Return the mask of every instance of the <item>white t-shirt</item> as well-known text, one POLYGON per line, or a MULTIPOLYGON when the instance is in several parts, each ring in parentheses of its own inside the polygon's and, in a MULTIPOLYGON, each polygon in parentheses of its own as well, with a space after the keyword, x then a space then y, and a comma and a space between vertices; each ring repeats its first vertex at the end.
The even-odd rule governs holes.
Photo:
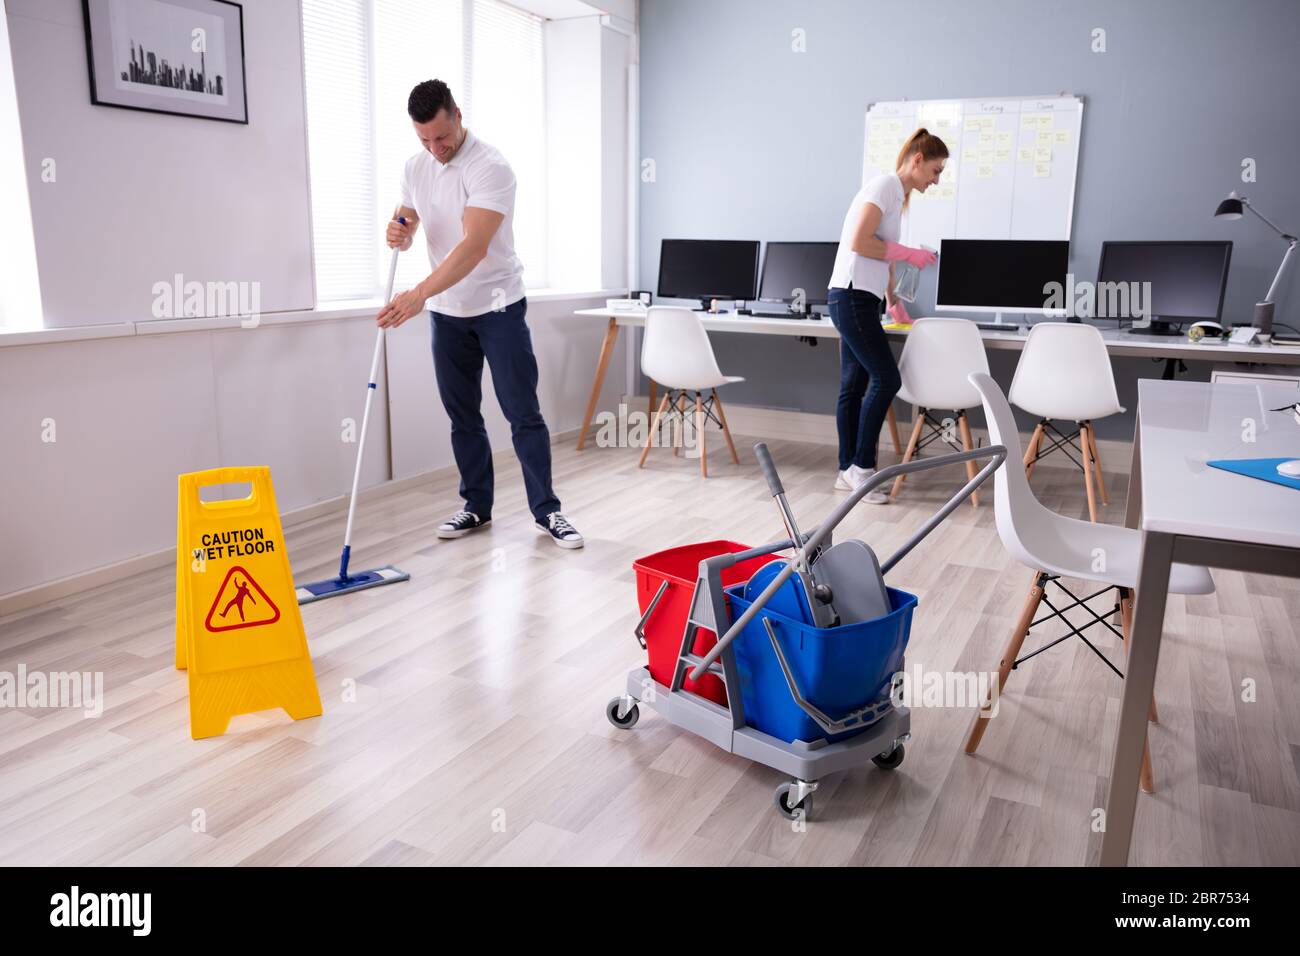
POLYGON ((406 161, 401 187, 401 204, 416 211, 426 239, 431 268, 435 269, 464 238, 463 218, 466 207, 484 208, 503 214, 504 219, 490 241, 485 258, 461 281, 430 300, 432 310, 456 317, 476 316, 510 305, 524 297, 523 267, 514 250, 513 217, 516 183, 511 167, 498 151, 466 130, 465 142, 448 163, 440 163, 425 149, 406 161))
POLYGON ((851 285, 855 289, 869 292, 884 300, 889 280, 889 263, 883 260, 865 257, 854 252, 852 247, 863 204, 870 202, 881 210, 881 221, 875 235, 880 239, 897 242, 900 237, 901 219, 904 191, 901 181, 896 173, 880 174, 865 184, 855 196, 845 216, 829 288, 847 289, 851 285))

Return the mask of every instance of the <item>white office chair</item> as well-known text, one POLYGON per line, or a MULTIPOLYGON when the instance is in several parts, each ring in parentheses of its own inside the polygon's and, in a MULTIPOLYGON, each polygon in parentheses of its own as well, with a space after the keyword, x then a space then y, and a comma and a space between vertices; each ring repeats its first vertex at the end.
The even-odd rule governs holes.
POLYGON ((707 461, 704 431, 707 418, 721 427, 734 463, 739 461, 716 389, 721 385, 744 381, 743 377, 725 375, 720 372, 709 339, 698 314, 686 308, 665 306, 651 306, 647 311, 641 358, 642 371, 648 378, 664 387, 665 393, 652 422, 638 465, 643 467, 666 411, 674 423, 674 455, 680 454, 680 446, 684 444, 687 410, 687 392, 694 392, 695 432, 699 444, 701 476, 707 477, 707 461), (701 397, 704 392, 710 393, 707 399, 701 397))
MULTIPOLYGON (((995 474, 995 512, 997 529, 1004 546, 1020 562, 1034 570, 1032 586, 999 665, 998 690, 999 696, 1012 668, 1073 635, 1081 638, 1119 677, 1124 675, 1081 633, 1098 623, 1120 637, 1127 651, 1141 547, 1141 532, 1124 527, 1086 522, 1054 513, 1037 501, 1022 470, 1007 464, 995 474), (1064 622, 1070 633, 1021 658, 1018 654, 1031 627, 1058 618, 1064 622), (1062 576, 1103 584, 1103 589, 1081 598, 1059 583, 1062 576), (1117 591, 1117 604, 1099 615, 1085 603, 1112 590, 1117 591), (1071 602, 1058 609, 1046 595, 1047 585, 1053 583, 1071 602), (1062 613, 1076 607, 1092 619, 1077 629, 1062 613), (1122 634, 1105 620, 1117 610, 1121 614, 1122 634), (1046 604, 1052 613, 1033 621, 1040 604, 1046 604)), ((973 373, 969 379, 981 396, 992 444, 1005 444, 1008 464, 1019 454, 1020 442, 1011 408, 995 381, 986 373, 973 373)), ((1214 591, 1214 583, 1206 568, 1175 564, 1171 570, 1169 592, 1184 594, 1206 594, 1214 591)), ((964 752, 974 754, 991 717, 982 708, 972 727, 964 752)), ((1148 746, 1143 759, 1142 788, 1151 793, 1154 787, 1148 746)), ((1158 720, 1153 697, 1148 719, 1158 720)))
MULTIPOLYGON (((908 333, 899 364, 902 383, 897 397, 913 405, 913 427, 902 462, 907 463, 924 447, 938 439, 958 449, 946 422, 931 414, 934 409, 955 411, 962 449, 969 450, 973 448, 967 411, 980 405, 980 394, 968 380, 969 373, 989 371, 987 358, 978 327, 973 321, 960 318, 925 317, 916 319, 908 333), (931 432, 922 439, 922 430, 928 424, 931 432)), ((906 476, 901 475, 895 479, 890 495, 897 497, 906 476)), ((978 470, 975 462, 967 462, 968 477, 973 478, 978 470)), ((971 504, 978 506, 977 493, 971 492, 971 504)))
POLYGON ((1031 327, 1009 391, 1009 402, 1039 418, 1023 461, 1027 477, 1031 477, 1035 463, 1053 451, 1061 450, 1083 471, 1090 519, 1097 521, 1096 485, 1104 505, 1109 503, 1093 428, 1095 420, 1125 411, 1118 401, 1110 358, 1099 330, 1087 324, 1045 322, 1031 327), (1062 433, 1053 422, 1057 421, 1076 422, 1076 430, 1071 434, 1062 433), (1045 451, 1042 447, 1043 437, 1049 432, 1052 443, 1045 451), (1080 452, 1080 460, 1076 460, 1070 449, 1080 452))

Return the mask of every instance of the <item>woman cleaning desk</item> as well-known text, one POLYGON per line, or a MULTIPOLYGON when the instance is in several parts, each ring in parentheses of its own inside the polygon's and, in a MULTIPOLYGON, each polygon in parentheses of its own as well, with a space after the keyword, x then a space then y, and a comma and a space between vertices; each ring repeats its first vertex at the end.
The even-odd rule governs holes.
MULTIPOLYGON (((829 285, 829 315, 841 337, 841 380, 836 416, 839 451, 837 490, 853 490, 875 473, 878 436, 891 403, 902 382, 881 321, 882 303, 888 302, 890 316, 896 321, 908 321, 903 305, 894 295, 894 262, 905 262, 922 269, 937 261, 933 252, 899 244, 901 218, 913 190, 923 192, 938 182, 949 153, 942 140, 920 127, 909 138, 899 153, 896 172, 874 177, 857 192, 846 214, 829 285)), ((868 503, 885 504, 891 499, 882 491, 866 495, 868 503)))

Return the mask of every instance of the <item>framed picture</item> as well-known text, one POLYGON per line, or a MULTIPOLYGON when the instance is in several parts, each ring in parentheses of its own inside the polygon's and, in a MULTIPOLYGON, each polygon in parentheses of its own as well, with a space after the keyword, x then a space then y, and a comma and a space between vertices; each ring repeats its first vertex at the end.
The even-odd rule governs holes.
POLYGON ((242 5, 228 0, 82 0, 84 17, 92 104, 110 106, 247 124, 242 5))

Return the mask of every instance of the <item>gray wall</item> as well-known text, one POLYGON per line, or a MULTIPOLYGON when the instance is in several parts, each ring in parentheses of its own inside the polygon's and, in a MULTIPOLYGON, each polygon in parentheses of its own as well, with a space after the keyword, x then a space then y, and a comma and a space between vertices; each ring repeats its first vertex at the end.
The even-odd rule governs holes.
MULTIPOLYGON (((1300 113, 1291 101, 1300 84, 1300 4, 1293 0, 931 0, 911 6, 867 0, 641 0, 641 152, 656 163, 656 182, 641 184, 641 287, 653 289, 663 237, 833 241, 860 180, 865 108, 880 100, 1075 93, 1085 100, 1070 266, 1079 279, 1093 279, 1103 239, 1231 239, 1235 244, 1223 316, 1231 322, 1247 321, 1254 302, 1263 296, 1286 247, 1257 219, 1226 223, 1211 218, 1215 204, 1233 188, 1243 192, 1285 230, 1300 231, 1300 195, 1294 174, 1300 146, 1300 113), (1091 30, 1106 29, 1107 53, 1091 53, 1091 30), (1241 161, 1256 159, 1258 182, 1241 183, 1241 161), (791 30, 804 29, 807 53, 791 52, 791 30)), ((714 335, 722 369, 749 379, 727 390, 733 402, 833 413, 838 376, 837 349, 764 336, 714 335)), ((1142 359, 1116 363, 1121 401, 1133 409, 1136 376, 1159 376, 1162 366, 1142 359)), ((1279 295, 1278 320, 1300 327, 1300 283, 1292 274, 1279 295)), ((1015 361, 1007 353, 991 353, 994 375, 1007 385, 1015 361)), ((930 270, 912 315, 931 314, 934 288, 930 270)), ((1131 436, 1131 421, 1117 417, 1098 427, 1105 437, 1131 436)), ((1208 378, 1208 366, 1196 362, 1184 377, 1208 378)))

